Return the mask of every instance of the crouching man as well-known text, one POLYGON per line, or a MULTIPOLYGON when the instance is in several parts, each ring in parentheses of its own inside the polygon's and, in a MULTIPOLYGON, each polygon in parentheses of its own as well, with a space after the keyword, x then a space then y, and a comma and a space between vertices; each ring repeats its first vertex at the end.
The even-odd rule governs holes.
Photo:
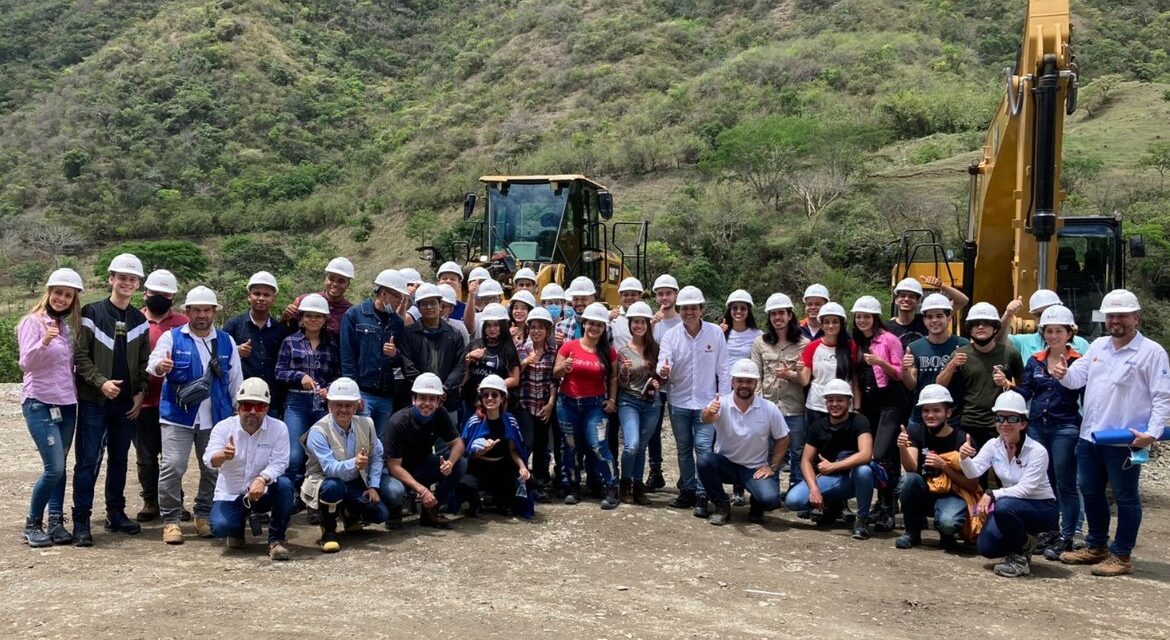
POLYGON ((740 359, 733 364, 730 370, 732 393, 715 399, 701 413, 701 421, 714 425, 715 437, 714 451, 701 455, 698 461, 698 476, 707 494, 714 503, 716 511, 707 518, 710 524, 723 526, 730 518, 730 503, 723 486, 725 482, 745 487, 751 495, 749 521, 762 523, 764 512, 778 508, 781 502, 777 472, 788 451, 788 428, 778 406, 755 393, 760 377, 759 368, 750 359, 740 359))
POLYGON ((237 415, 218 422, 211 432, 204 456, 204 464, 218 471, 210 518, 213 537, 226 538, 228 548, 241 549, 245 544, 245 522, 251 514, 271 512, 268 533, 268 555, 274 561, 286 561, 289 555, 286 534, 294 502, 294 489, 291 480, 283 475, 288 463, 290 446, 286 424, 267 415, 271 402, 270 388, 262 378, 254 377, 244 381, 236 395, 237 415))
POLYGON ((383 523, 388 519, 389 511, 379 491, 383 467, 379 462, 383 457, 382 445, 376 434, 373 419, 357 414, 361 400, 359 387, 352 379, 343 377, 334 381, 328 389, 327 398, 329 414, 312 426, 306 435, 305 448, 309 453, 306 470, 306 478, 302 487, 302 498, 309 507, 320 509, 322 537, 318 542, 323 553, 333 553, 341 550, 336 530, 338 516, 342 517, 346 532, 358 531, 365 524, 383 523))

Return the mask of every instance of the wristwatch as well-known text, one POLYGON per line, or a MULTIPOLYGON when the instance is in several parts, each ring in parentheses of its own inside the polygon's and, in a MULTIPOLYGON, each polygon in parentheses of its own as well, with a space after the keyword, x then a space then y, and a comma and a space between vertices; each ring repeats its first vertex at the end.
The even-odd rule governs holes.
POLYGON ((769 466, 771 470, 775 473, 779 473, 781 466, 782 465, 776 464, 770 464, 769 466))

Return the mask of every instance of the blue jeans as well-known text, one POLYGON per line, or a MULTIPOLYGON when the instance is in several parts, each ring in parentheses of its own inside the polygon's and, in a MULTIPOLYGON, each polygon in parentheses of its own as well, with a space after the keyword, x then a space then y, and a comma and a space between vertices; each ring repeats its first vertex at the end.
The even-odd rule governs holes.
POLYGON ((714 427, 709 424, 703 424, 700 417, 701 409, 683 409, 671 407, 672 430, 676 441, 678 463, 680 476, 679 483, 680 490, 691 490, 701 497, 706 495, 703 486, 696 480, 696 459, 704 454, 713 451, 714 435, 714 427))
POLYGON ((807 438, 807 422, 805 414, 783 416, 789 429, 789 441, 788 462, 790 471, 789 482, 789 489, 798 484, 803 480, 800 467, 804 446, 807 438))
POLYGON ((101 468, 102 457, 108 447, 108 462, 105 480, 105 506, 108 513, 124 513, 126 503, 124 494, 126 481, 128 454, 135 427, 134 421, 126 416, 131 407, 131 402, 108 401, 103 404, 81 401, 78 407, 78 421, 74 440, 76 461, 74 469, 73 490, 74 518, 89 518, 92 512, 96 482, 101 468))
POLYGON ((1056 493, 1061 515, 1060 532, 1063 537, 1071 540, 1079 527, 1081 517, 1081 500, 1077 487, 1077 467, 1076 446, 1079 439, 1079 424, 1060 423, 1042 417, 1029 423, 1028 434, 1040 442, 1049 453, 1049 464, 1048 473, 1049 481, 1056 493))
POLYGON ((649 465, 652 469, 656 468, 661 469, 663 461, 662 454, 662 428, 668 405, 667 394, 664 392, 659 392, 659 412, 653 433, 648 439, 647 450, 649 465))
POLYGON ((373 503, 365 494, 367 487, 361 478, 347 482, 337 478, 326 478, 321 485, 318 496, 322 511, 330 511, 335 513, 340 509, 344 509, 352 516, 359 517, 364 523, 383 523, 389 518, 389 509, 379 490, 379 502, 373 503))
POLYGON ((380 396, 362 391, 360 393, 363 403, 363 407, 360 415, 372 418, 379 439, 384 439, 390 418, 394 413, 393 398, 389 396, 380 396))
POLYGON ((969 519, 969 513, 965 499, 955 494, 934 494, 929 491, 924 477, 918 473, 904 471, 898 486, 902 512, 904 517, 905 528, 908 533, 919 533, 926 528, 928 514, 933 512, 934 527, 944 537, 953 537, 961 531, 969 519))
MULTIPOLYGON (((444 477, 439 469, 440 457, 449 457, 449 449, 442 452, 431 454, 426 462, 418 466, 406 469, 417 482, 427 487, 436 485, 435 496, 440 508, 448 504, 448 500, 453 496, 455 488, 466 471, 467 465, 466 457, 454 462, 452 473, 444 477)), ((400 508, 405 501, 406 491, 405 485, 387 470, 381 475, 380 492, 383 499, 392 508, 400 508)))
POLYGON ((602 406, 605 395, 589 398, 573 398, 560 394, 557 403, 557 414, 562 436, 561 485, 571 493, 576 493, 580 480, 580 472, 576 467, 577 442, 581 442, 588 446, 586 459, 591 454, 594 467, 602 484, 607 487, 616 486, 617 482, 615 466, 606 442, 602 438, 605 430, 602 426, 605 416, 602 406))
MULTIPOLYGON (((286 533, 294 503, 294 489, 291 479, 281 475, 274 484, 268 486, 266 493, 253 504, 251 510, 258 513, 272 511, 268 529, 268 543, 286 540, 286 533)), ((249 510, 244 504, 244 494, 233 500, 215 500, 212 505, 210 516, 210 523, 214 537, 221 538, 229 536, 244 538, 246 516, 249 510)))
POLYGON ((294 487, 299 488, 302 484, 305 476, 306 454, 301 439, 313 425, 328 413, 324 408, 317 409, 313 394, 309 393, 294 392, 289 394, 286 405, 284 418, 290 439, 289 462, 284 475, 293 481, 294 487))
POLYGON ((1022 554, 1025 548, 1028 535, 1036 535, 1053 530, 1056 526, 1059 516, 1056 499, 1032 499, 1000 498, 995 501, 993 509, 978 537, 977 545, 979 553, 985 557, 991 558, 1002 557, 1009 554, 1022 554))
MULTIPOLYGON (((851 498, 857 498, 857 518, 866 519, 869 515, 874 487, 874 481, 871 467, 867 463, 851 468, 848 473, 831 476, 816 475, 816 484, 825 502, 846 502, 851 498)), ((789 489, 786 498, 786 506, 793 511, 810 511, 808 484, 803 482, 789 489)))
POLYGON ((1088 530, 1085 542, 1090 548, 1103 548, 1109 542, 1110 508, 1106 493, 1107 485, 1112 487, 1117 509, 1117 525, 1113 543, 1109 547, 1109 551, 1118 556, 1129 557, 1135 544, 1142 517, 1142 507, 1139 492, 1139 484, 1141 465, 1134 465, 1126 469, 1130 448, 1122 446, 1100 445, 1082 439, 1077 442, 1076 451, 1078 471, 1078 487, 1084 499, 1084 507, 1088 530))
POLYGON ((724 483, 744 487, 751 495, 752 511, 777 509, 781 504, 778 475, 774 474, 766 479, 754 479, 756 470, 733 462, 723 455, 715 452, 709 452, 698 457, 697 472, 707 496, 717 504, 728 504, 728 497, 723 487, 724 483))
POLYGON ((22 404, 22 410, 27 426, 41 456, 44 468, 43 473, 34 485, 29 512, 29 517, 41 519, 47 506, 50 514, 63 514, 66 479, 66 459, 74 434, 77 410, 76 405, 49 405, 28 397, 22 404), (54 421, 49 413, 54 406, 60 410, 60 421, 54 421))
POLYGON ((636 395, 622 391, 619 396, 618 411, 620 418, 623 441, 622 457, 620 471, 622 480, 634 480, 642 482, 645 472, 646 447, 661 414, 661 408, 657 396, 652 400, 648 401, 636 395))

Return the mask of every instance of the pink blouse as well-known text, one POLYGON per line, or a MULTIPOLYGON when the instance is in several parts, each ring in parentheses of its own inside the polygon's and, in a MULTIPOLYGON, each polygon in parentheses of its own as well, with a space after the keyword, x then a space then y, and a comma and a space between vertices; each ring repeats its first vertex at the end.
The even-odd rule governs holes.
POLYGON ((22 401, 31 398, 43 403, 53 405, 72 405, 78 403, 74 375, 73 347, 68 323, 60 322, 60 334, 46 346, 42 342, 47 330, 46 321, 56 322, 46 315, 30 315, 22 319, 16 328, 19 350, 19 365, 23 372, 22 401))

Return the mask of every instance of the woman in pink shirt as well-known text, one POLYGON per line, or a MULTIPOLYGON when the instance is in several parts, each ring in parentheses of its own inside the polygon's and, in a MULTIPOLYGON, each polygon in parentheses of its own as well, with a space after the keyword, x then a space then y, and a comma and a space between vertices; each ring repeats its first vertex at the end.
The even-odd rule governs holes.
POLYGON ((73 373, 73 353, 72 338, 78 327, 79 295, 83 289, 82 279, 74 270, 65 268, 54 271, 48 279, 45 295, 19 323, 16 329, 19 348, 19 365, 23 371, 22 410, 29 430, 43 460, 44 472, 35 484, 23 534, 30 547, 36 548, 72 542, 72 535, 64 526, 63 505, 65 486, 66 455, 71 445, 76 422, 77 396, 73 373), (46 506, 49 512, 47 533, 43 519, 46 506))
POLYGON ((900 417, 904 400, 901 364, 903 351, 899 337, 883 327, 881 303, 873 296, 861 296, 853 306, 853 338, 858 346, 860 364, 858 376, 858 385, 861 395, 861 413, 865 415, 874 431, 873 458, 885 468, 888 478, 887 484, 878 490, 878 506, 871 510, 876 531, 891 531, 894 526, 894 494, 901 468, 897 444, 900 417))

